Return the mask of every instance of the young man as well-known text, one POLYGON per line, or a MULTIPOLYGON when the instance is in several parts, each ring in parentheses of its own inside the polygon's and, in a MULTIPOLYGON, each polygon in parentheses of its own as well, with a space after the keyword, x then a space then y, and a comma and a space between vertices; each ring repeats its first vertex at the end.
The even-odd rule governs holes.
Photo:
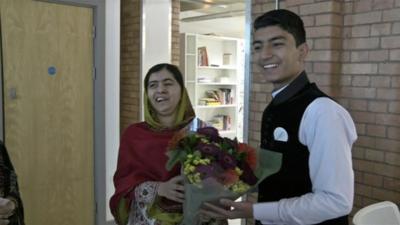
POLYGON ((235 202, 224 199, 220 201, 223 206, 232 207, 229 211, 206 202, 206 209, 201 212, 203 216, 217 218, 256 218, 256 224, 322 224, 342 225, 348 224, 347 216, 352 209, 354 190, 354 177, 352 166, 351 148, 357 137, 354 124, 348 112, 342 107, 317 88, 315 84, 309 82, 305 69, 305 61, 308 51, 304 26, 300 17, 291 11, 281 9, 268 12, 256 19, 254 23, 254 39, 253 44, 254 60, 262 69, 261 73, 264 81, 272 83, 274 88, 272 95, 273 99, 263 113, 261 129, 261 148, 283 153, 282 167, 279 172, 263 180, 259 186, 258 203, 242 202, 235 202))

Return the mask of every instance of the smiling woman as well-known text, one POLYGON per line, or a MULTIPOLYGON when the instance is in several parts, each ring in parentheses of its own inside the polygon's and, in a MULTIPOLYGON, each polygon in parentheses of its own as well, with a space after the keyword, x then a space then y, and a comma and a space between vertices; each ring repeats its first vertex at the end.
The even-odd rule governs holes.
POLYGON ((178 112, 177 107, 181 100, 186 105, 189 100, 187 97, 186 91, 183 87, 183 79, 177 67, 169 64, 158 64, 149 70, 145 78, 145 97, 143 98, 149 100, 143 104, 151 103, 148 105, 149 112, 145 112, 147 118, 157 118, 162 125, 167 126, 173 126, 176 121, 174 120, 179 120, 183 115, 176 117, 178 112))
POLYGON ((181 204, 183 200, 183 187, 181 181, 180 168, 176 167, 168 172, 165 167, 167 160, 166 152, 168 143, 177 132, 185 129, 196 130, 204 124, 197 119, 185 89, 182 74, 176 66, 169 64, 157 64, 148 71, 144 80, 145 86, 144 101, 145 121, 131 125, 124 132, 121 138, 117 169, 114 176, 115 193, 110 200, 110 208, 118 224, 179 224, 181 220, 181 204), (154 218, 149 215, 148 211, 160 210, 160 208, 170 211, 176 212, 174 217, 162 218, 154 218))

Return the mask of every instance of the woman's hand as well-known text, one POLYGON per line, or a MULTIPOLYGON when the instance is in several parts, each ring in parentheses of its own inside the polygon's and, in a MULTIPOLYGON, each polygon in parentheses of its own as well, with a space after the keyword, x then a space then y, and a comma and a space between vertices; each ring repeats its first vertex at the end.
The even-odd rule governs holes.
POLYGON ((9 222, 8 218, 13 215, 14 211, 16 207, 15 202, 11 200, 6 198, 1 198, 0 196, 0 225, 7 225, 9 222))
POLYGON ((184 199, 184 193, 183 176, 176 176, 165 182, 160 182, 158 188, 157 193, 158 195, 177 202, 182 203, 183 203, 184 199))

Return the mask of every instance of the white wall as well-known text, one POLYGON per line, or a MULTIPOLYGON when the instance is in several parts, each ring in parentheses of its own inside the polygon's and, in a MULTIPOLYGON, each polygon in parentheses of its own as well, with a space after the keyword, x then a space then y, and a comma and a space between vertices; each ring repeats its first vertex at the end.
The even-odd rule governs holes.
MULTIPOLYGON (((105 23, 105 89, 106 91, 105 96, 106 100, 105 107, 105 116, 106 120, 105 124, 106 140, 105 139, 106 147, 106 161, 105 159, 106 167, 106 204, 114 192, 114 188, 112 179, 116 168, 120 133, 119 135, 119 128, 120 124, 119 119, 120 114, 119 110, 120 106, 119 92, 120 88, 119 84, 120 76, 120 0, 106 0, 105 15, 106 20, 105 23)), ((106 217, 107 221, 113 219, 109 207, 107 207, 107 213, 106 217)))
POLYGON ((145 72, 153 65, 162 62, 170 62, 171 58, 171 22, 172 18, 171 1, 169 0, 159 1, 161 0, 143 0, 142 7, 141 29, 142 37, 142 65, 145 72))
MULTIPOLYGON (((143 0, 142 3, 141 32, 142 37, 141 46, 141 68, 142 80, 143 81, 148 69, 159 63, 171 63, 171 32, 172 28, 171 25, 172 17, 171 0, 143 0)), ((141 95, 141 110, 143 107, 143 95, 141 95)), ((142 109, 141 119, 145 118, 142 109)), ((143 83, 142 81, 141 89, 141 94, 143 91, 143 83)))

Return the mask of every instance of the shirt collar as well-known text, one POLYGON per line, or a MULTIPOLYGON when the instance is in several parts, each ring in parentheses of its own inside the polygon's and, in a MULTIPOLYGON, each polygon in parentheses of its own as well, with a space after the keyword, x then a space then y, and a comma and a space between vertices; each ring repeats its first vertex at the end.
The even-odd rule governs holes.
POLYGON ((271 94, 274 99, 275 97, 275 96, 285 89, 289 84, 286 85, 279 89, 272 92, 271 94))
POLYGON ((276 105, 286 101, 296 94, 308 84, 310 83, 307 77, 306 71, 302 71, 300 75, 295 78, 292 82, 285 86, 273 92, 272 95, 273 99, 272 104, 276 105))

